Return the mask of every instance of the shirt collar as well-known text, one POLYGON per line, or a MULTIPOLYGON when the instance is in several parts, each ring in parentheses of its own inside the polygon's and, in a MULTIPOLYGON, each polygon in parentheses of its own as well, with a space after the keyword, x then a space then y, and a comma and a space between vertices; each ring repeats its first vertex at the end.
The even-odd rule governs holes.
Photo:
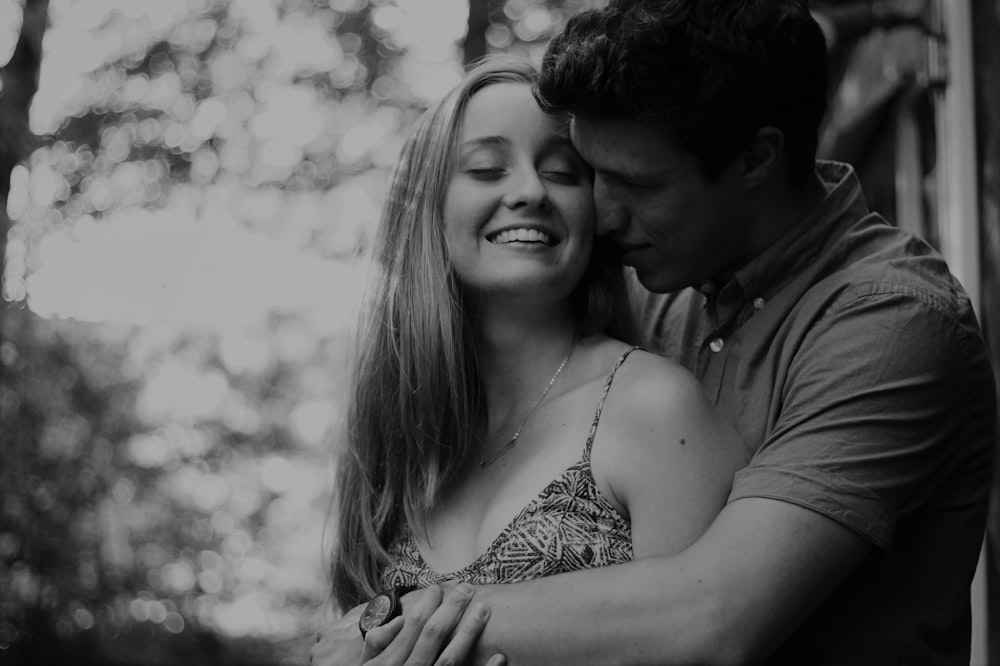
POLYGON ((811 264, 823 249, 827 239, 839 236, 835 230, 852 224, 869 213, 855 170, 849 164, 819 160, 816 166, 817 172, 827 192, 825 197, 813 211, 775 243, 735 272, 734 276, 725 285, 712 280, 697 288, 723 320, 728 318, 723 312, 734 314, 745 306, 746 300, 760 297, 767 298, 811 264))

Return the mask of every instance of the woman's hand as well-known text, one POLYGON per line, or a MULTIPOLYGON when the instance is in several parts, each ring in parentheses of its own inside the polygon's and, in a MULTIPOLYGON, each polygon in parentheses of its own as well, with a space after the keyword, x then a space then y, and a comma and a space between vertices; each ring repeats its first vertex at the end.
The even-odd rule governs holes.
MULTIPOLYGON (((403 598, 404 614, 385 625, 369 631, 364 641, 357 626, 364 604, 353 609, 332 625, 321 628, 319 640, 311 650, 310 662, 316 666, 353 666, 360 663, 369 666, 451 666, 463 663, 470 654, 489 617, 489 609, 481 604, 470 604, 475 590, 463 582, 446 593, 437 586, 409 593, 403 598)), ((502 655, 495 655, 487 662, 487 666, 503 666, 506 662, 502 655)))
POLYGON ((309 662, 318 666, 337 666, 360 663, 364 642, 361 636, 358 624, 362 612, 366 604, 361 604, 348 612, 335 621, 323 623, 319 630, 317 641, 311 648, 309 662))

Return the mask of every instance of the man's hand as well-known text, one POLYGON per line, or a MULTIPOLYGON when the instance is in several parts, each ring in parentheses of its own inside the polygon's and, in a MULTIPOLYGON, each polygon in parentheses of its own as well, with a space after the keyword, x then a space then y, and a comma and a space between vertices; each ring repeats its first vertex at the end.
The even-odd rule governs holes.
MULTIPOLYGON (((445 594, 438 586, 412 592, 403 598, 404 614, 383 626, 369 631, 364 641, 357 626, 364 604, 353 609, 331 626, 321 628, 319 641, 312 647, 310 661, 315 666, 352 666, 365 663, 370 666, 451 666, 463 663, 470 653, 489 617, 489 609, 481 604, 470 604, 475 591, 471 585, 461 583, 445 594)), ((495 655, 487 662, 487 666, 501 666, 507 662, 502 655, 495 655)))

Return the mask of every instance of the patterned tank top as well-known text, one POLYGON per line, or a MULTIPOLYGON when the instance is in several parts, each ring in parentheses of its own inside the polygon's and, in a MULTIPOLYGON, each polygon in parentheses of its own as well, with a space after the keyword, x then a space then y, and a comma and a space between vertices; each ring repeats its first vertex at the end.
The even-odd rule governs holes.
POLYGON ((590 464, 590 455, 602 410, 616 372, 625 360, 637 347, 631 347, 620 356, 607 378, 589 432, 581 460, 568 468, 545 488, 511 520, 486 551, 465 567, 449 573, 441 573, 431 568, 421 556, 412 532, 405 527, 389 551, 394 562, 382 572, 381 581, 385 588, 396 586, 424 587, 451 580, 462 580, 474 584, 512 583, 560 573, 627 562, 633 559, 630 524, 599 491, 590 464))

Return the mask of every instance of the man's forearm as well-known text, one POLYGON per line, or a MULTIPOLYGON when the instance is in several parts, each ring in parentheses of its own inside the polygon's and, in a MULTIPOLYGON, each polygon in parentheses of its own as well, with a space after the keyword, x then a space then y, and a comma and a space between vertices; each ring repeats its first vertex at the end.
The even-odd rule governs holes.
MULTIPOLYGON (((471 663, 481 666, 494 654, 503 654, 513 666, 560 664, 724 664, 757 663, 776 651, 869 554, 873 546, 849 529, 822 514, 786 501, 745 497, 727 505, 705 535, 687 549, 676 555, 646 558, 631 563, 564 574, 521 583, 475 588, 475 600, 489 608, 492 614, 439 613, 444 622, 413 622, 411 640, 393 640, 393 650, 400 658, 383 662, 403 664, 419 647, 420 659, 446 653, 447 663, 459 663, 469 655, 470 641, 454 646, 447 640, 458 622, 465 623, 467 635, 480 635, 471 663)), ((446 609, 459 589, 448 590, 439 606, 446 609)))
POLYGON ((729 504, 703 538, 678 555, 648 558, 626 564, 571 573, 514 584, 477 588, 476 599, 493 610, 477 648, 475 663, 482 664, 493 653, 504 653, 512 665, 527 666, 558 663, 591 664, 727 664, 757 662, 775 651, 870 552, 870 545, 848 529, 816 512, 781 501, 747 498, 729 504))
POLYGON ((709 581, 687 578, 683 557, 649 559, 622 565, 565 574, 512 585, 499 585, 477 588, 476 599, 491 608, 492 615, 477 646, 475 664, 483 664, 493 653, 502 652, 511 664, 528 666, 559 663, 588 664, 620 664, 708 663, 725 659, 725 655, 709 654, 726 647, 710 635, 719 625, 721 607, 709 581), (673 590, 668 601, 662 594, 667 588, 673 590))

